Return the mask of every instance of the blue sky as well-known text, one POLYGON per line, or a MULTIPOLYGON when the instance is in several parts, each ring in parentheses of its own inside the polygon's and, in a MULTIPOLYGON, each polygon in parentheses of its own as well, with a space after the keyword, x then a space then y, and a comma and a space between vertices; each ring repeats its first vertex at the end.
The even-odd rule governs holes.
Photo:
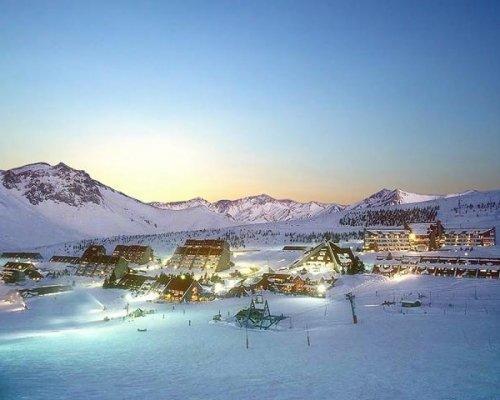
POLYGON ((304 200, 351 202, 384 187, 398 187, 415 192, 442 193, 470 189, 500 188, 500 2, 481 1, 310 2, 173 2, 124 2, 0 1, 0 170, 36 161, 63 162, 86 171, 101 181, 143 200, 178 200, 200 195, 212 200, 261 193, 304 200))

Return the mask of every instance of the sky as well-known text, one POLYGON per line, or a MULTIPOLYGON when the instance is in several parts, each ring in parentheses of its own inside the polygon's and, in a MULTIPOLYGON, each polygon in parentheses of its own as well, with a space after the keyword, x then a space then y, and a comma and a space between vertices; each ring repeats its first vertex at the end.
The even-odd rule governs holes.
POLYGON ((350 203, 385 187, 424 193, 448 193, 471 189, 500 189, 500 2, 480 1, 303 1, 10 1, 0 0, 0 170, 35 162, 64 163, 87 172, 96 179, 143 201, 175 201, 199 196, 212 200, 266 193, 279 198, 350 203))

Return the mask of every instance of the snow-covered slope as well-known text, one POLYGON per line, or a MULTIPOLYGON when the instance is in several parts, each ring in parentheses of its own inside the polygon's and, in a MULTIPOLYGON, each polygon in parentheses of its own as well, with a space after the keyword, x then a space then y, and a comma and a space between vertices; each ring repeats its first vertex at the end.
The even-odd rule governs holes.
POLYGON ((3 248, 18 248, 92 237, 104 237, 123 234, 141 234, 221 227, 234 225, 234 221, 223 215, 209 210, 205 207, 197 207, 176 211, 159 209, 127 196, 92 179, 86 172, 73 169, 61 163, 54 166, 44 163, 39 163, 0 172, 0 217, 1 221, 0 242, 3 248))
POLYGON ((329 204, 317 202, 310 202, 304 203, 286 199, 283 200, 277 199, 265 194, 246 197, 235 200, 221 200, 211 203, 201 198, 195 198, 187 201, 181 202, 162 203, 156 202, 151 204, 159 208, 177 210, 190 208, 196 206, 203 206, 213 211, 227 215, 237 221, 251 223, 285 221, 311 218, 326 210, 335 211, 341 210, 344 207, 336 204, 329 204))
MULTIPOLYGON (((447 227, 489 227, 496 226, 500 231, 500 190, 493 190, 489 191, 468 191, 463 193, 450 195, 429 195, 430 199, 424 200, 426 195, 404 196, 399 197, 388 196, 371 196, 363 201, 338 212, 331 212, 325 211, 308 220, 300 221, 293 221, 287 224, 283 223, 279 228, 300 232, 329 230, 340 232, 351 230, 364 230, 364 225, 351 226, 340 224, 341 219, 347 215, 355 216, 370 211, 388 211, 432 208, 436 208, 436 218, 442 221, 447 227), (412 198, 412 202, 406 201, 412 198)), ((377 193, 397 192, 384 190, 377 193)))
POLYGON ((396 189, 392 190, 384 188, 370 196, 357 203, 350 205, 347 209, 357 209, 388 206, 392 205, 416 203, 433 200, 444 197, 440 195, 429 195, 406 192, 400 189, 396 189))

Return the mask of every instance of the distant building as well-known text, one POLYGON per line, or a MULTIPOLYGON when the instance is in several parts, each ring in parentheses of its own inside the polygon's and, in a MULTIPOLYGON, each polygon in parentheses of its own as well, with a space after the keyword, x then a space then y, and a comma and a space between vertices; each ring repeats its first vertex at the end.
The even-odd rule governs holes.
POLYGON ((500 258, 485 258, 487 257, 472 258, 456 256, 443 257, 437 256, 423 256, 417 263, 394 260, 377 261, 373 267, 372 273, 392 277, 398 275, 412 274, 448 277, 490 278, 495 279, 499 279, 500 263, 500 258))
POLYGON ((475 247, 478 246, 494 246, 496 242, 496 230, 494 227, 489 229, 469 228, 453 228, 445 230, 444 237, 444 245, 449 246, 475 247))
POLYGON ((44 259, 40 253, 25 252, 5 252, 1 254, 0 258, 31 261, 40 261, 44 259))
POLYGON ((149 291, 156 280, 154 277, 132 273, 128 273, 124 274, 114 286, 114 287, 127 289, 145 293, 149 291))
POLYGON ((322 269, 326 269, 338 272, 346 271, 356 260, 353 253, 350 248, 342 248, 331 241, 326 241, 305 252, 302 258, 291 265, 291 268, 302 268, 313 271, 322 269))
POLYGON ((229 269, 231 265, 230 258, 230 251, 229 244, 223 240, 217 240, 206 239, 202 240, 188 239, 183 246, 179 246, 168 262, 167 266, 188 270, 200 270, 205 271, 208 275, 229 269))
POLYGON ((188 275, 177 276, 172 277, 166 286, 161 297, 167 300, 179 302, 200 301, 207 297, 202 287, 197 280, 188 275))
POLYGON ((27 277, 34 280, 38 280, 44 278, 43 274, 31 263, 27 262, 7 262, 3 267, 3 271, 4 281, 7 282, 5 278, 9 279, 13 279, 13 283, 22 280, 23 280, 27 277))
POLYGON ((51 257, 50 262, 59 263, 71 264, 76 265, 80 263, 80 257, 68 256, 61 256, 55 255, 51 257))
MULTIPOLYGON (((324 297, 327 286, 325 285, 318 290, 320 282, 312 282, 307 279, 303 279, 298 275, 294 275, 283 273, 275 274, 277 273, 265 273, 262 277, 255 285, 250 288, 253 290, 266 290, 288 294, 299 294, 317 297, 324 297)), ((325 284, 322 281, 321 284, 325 284)))
POLYGON ((128 262, 122 257, 107 255, 104 254, 91 257, 89 256, 84 259, 74 274, 81 276, 98 277, 106 277, 114 273, 116 279, 120 279, 128 270, 128 262))
POLYGON ((410 242, 410 230, 403 228, 399 229, 378 229, 374 230, 370 229, 366 229, 364 235, 364 251, 406 251, 411 249, 410 242))
POLYGON ((285 245, 282 250, 285 251, 305 251, 309 249, 310 248, 309 246, 301 245, 285 245))
POLYGON ((461 228, 457 229, 453 228, 447 229, 438 221, 436 223, 430 224, 415 224, 401 228, 379 229, 366 229, 364 236, 364 251, 423 251, 436 250, 444 246, 460 246, 464 247, 491 246, 495 245, 495 228, 484 229, 476 228, 461 228))
POLYGON ((20 270, 4 270, 2 274, 2 278, 5 283, 16 283, 24 281, 26 279, 24 271, 20 270))
POLYGON ((84 252, 80 260, 81 263, 87 263, 92 261, 90 260, 95 260, 95 258, 101 256, 106 255, 106 250, 104 246, 102 245, 90 245, 84 252))
POLYGON ((153 250, 150 246, 134 245, 117 245, 113 253, 114 256, 120 256, 130 262, 141 265, 142 265, 154 260, 154 254, 153 250))

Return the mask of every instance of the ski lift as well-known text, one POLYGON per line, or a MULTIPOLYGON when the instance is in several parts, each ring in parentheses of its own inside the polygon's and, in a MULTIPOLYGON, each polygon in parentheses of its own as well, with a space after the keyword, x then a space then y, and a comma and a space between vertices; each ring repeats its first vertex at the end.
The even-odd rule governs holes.
POLYGON ((262 296, 258 296, 254 299, 252 299, 249 308, 241 310, 234 316, 240 327, 251 328, 257 328, 266 330, 286 318, 283 314, 279 316, 270 314, 269 306, 267 300, 263 302, 262 296), (259 307, 255 304, 263 304, 263 307, 259 307))

